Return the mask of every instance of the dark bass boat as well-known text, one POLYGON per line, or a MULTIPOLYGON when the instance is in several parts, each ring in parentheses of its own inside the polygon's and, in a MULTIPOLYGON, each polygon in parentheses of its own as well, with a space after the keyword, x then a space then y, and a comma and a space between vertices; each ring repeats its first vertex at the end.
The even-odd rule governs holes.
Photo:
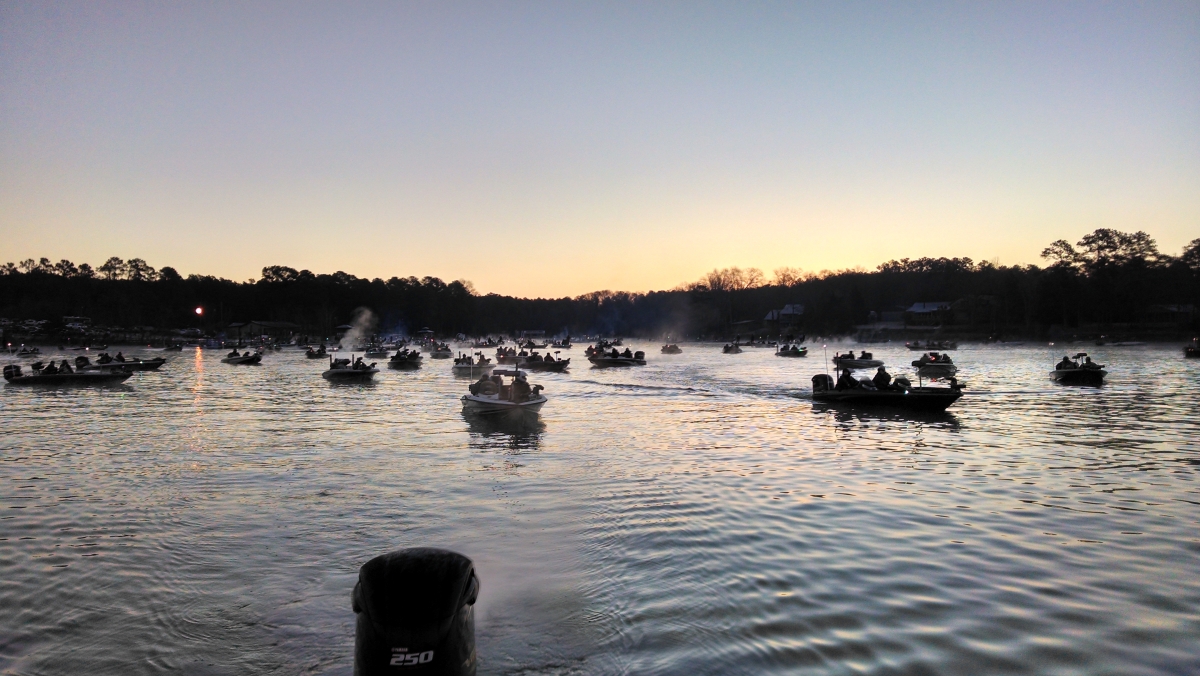
POLYGON ((4 367, 3 374, 4 378, 9 384, 18 385, 75 385, 98 384, 118 384, 132 376, 132 371, 117 369, 98 371, 71 371, 68 366, 64 359, 64 363, 68 368, 64 370, 52 364, 45 368, 34 368, 32 374, 24 374, 20 366, 11 364, 4 367))
POLYGON ((322 373, 322 377, 329 381, 345 382, 352 381, 359 382, 371 380, 378 371, 375 363, 365 364, 361 356, 355 360, 351 358, 331 359, 329 368, 322 373))
POLYGON ((308 347, 305 353, 306 358, 313 359, 325 358, 328 354, 325 344, 321 344, 318 349, 314 350, 311 346, 308 347))
POLYGON ((909 350, 918 351, 937 351, 942 352, 946 351, 957 350, 957 342, 953 341, 927 341, 923 344, 920 340, 909 342, 904 343, 909 350))
POLYGON ((1195 338, 1190 345, 1185 346, 1183 350, 1185 358, 1200 358, 1200 338, 1195 338))
POLYGON ((1104 370, 1104 365, 1097 364, 1085 353, 1081 352, 1072 357, 1064 356, 1062 361, 1057 364, 1054 370, 1049 373, 1055 381, 1065 384, 1100 385, 1108 372, 1104 370), (1078 361, 1083 358, 1083 362, 1078 361))
POLYGON ((120 352, 115 358, 103 352, 97 358, 96 362, 92 363, 88 357, 82 355, 75 358, 75 369, 81 371, 120 369, 123 368, 132 371, 143 371, 156 370, 166 362, 165 358, 158 358, 147 360, 136 358, 127 359, 120 352))
POLYGON ((724 354, 739 354, 743 352, 738 343, 734 342, 736 343, 731 344, 727 344, 723 346, 722 350, 724 354))
POLYGON ((446 343, 434 344, 430 349, 430 357, 434 359, 449 359, 453 357, 453 351, 446 343))
POLYGON ((482 376, 489 375, 493 370, 495 365, 491 363, 490 359, 486 357, 480 352, 476 352, 474 356, 460 353, 459 357, 455 358, 452 370, 456 376, 482 376))
POLYGON ((390 353, 389 350, 382 345, 378 344, 368 345, 363 356, 366 358, 388 358, 390 353))
POLYGON ((596 367, 611 367, 642 366, 646 365, 645 355, 643 351, 631 352, 628 348, 623 352, 618 352, 615 348, 608 352, 596 352, 588 356, 588 360, 596 367))
POLYGON ((235 349, 221 359, 222 363, 237 365, 252 365, 259 364, 262 360, 262 352, 251 353, 247 351, 241 354, 235 349))
POLYGON ((936 352, 930 352, 923 355, 919 360, 915 360, 910 364, 917 369, 917 374, 923 378, 944 378, 955 376, 958 370, 948 355, 936 352))
POLYGON ((832 378, 827 374, 819 374, 812 377, 813 389, 812 397, 814 401, 859 406, 882 406, 924 411, 944 411, 962 396, 961 387, 954 381, 950 387, 913 387, 905 378, 897 378, 895 384, 883 389, 876 388, 865 378, 853 386, 845 387, 841 385, 835 386, 832 378))
POLYGON ((678 344, 666 344, 662 346, 661 351, 662 354, 680 354, 683 352, 681 348, 678 344))
POLYGON ((873 354, 864 350, 859 357, 855 357, 854 352, 850 351, 844 355, 837 355, 832 360, 838 368, 859 369, 877 368, 883 365, 883 360, 878 360, 873 358, 873 354))
POLYGON ((389 368, 396 369, 415 369, 420 368, 422 361, 422 356, 418 350, 412 350, 405 348, 401 348, 389 360, 388 364, 389 368))
POLYGON ((535 351, 528 357, 522 365, 522 368, 531 371, 538 371, 563 372, 569 367, 570 359, 565 359, 557 358, 557 351, 555 357, 548 354, 544 356, 540 355, 535 351))
POLYGON ((782 344, 776 352, 775 355, 779 357, 788 357, 793 358, 806 357, 808 353, 808 348, 795 344, 792 345, 782 344))
POLYGON ((494 372, 490 377, 486 376, 471 385, 468 394, 461 397, 464 413, 468 413, 486 416, 502 416, 513 417, 536 416, 547 401, 546 395, 540 394, 544 388, 540 385, 530 385, 526 380, 526 375, 522 372, 514 370, 502 372, 514 376, 510 384, 504 384, 501 372, 494 372))

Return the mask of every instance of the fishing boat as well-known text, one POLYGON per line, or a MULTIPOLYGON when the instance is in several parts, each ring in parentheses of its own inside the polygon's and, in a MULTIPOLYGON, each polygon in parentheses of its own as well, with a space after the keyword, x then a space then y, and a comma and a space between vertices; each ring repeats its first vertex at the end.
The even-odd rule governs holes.
POLYGON ((538 371, 563 372, 569 367, 570 359, 563 359, 547 354, 544 357, 535 352, 524 361, 523 368, 532 371, 538 371))
POLYGON ((876 368, 883 365, 883 361, 874 359, 872 353, 866 351, 862 351, 860 357, 855 357, 854 352, 851 351, 844 355, 836 355, 832 360, 838 368, 859 369, 863 369, 876 368))
POLYGON ((743 352, 739 345, 736 342, 732 344, 727 344, 723 346, 722 350, 724 354, 739 354, 743 352))
POLYGON ((138 358, 127 359, 123 358, 117 359, 112 358, 102 353, 95 363, 91 362, 88 357, 80 355, 75 358, 75 368, 79 371, 94 371, 118 369, 127 369, 131 371, 143 371, 156 370, 166 362, 164 358, 145 360, 138 358))
POLYGON ((941 352, 953 350, 957 350, 957 342, 953 341, 927 341, 923 343, 919 340, 905 343, 907 349, 915 351, 937 351, 941 352))
POLYGON ((462 354, 455 358, 452 370, 455 375, 464 376, 479 376, 491 373, 495 365, 491 363, 491 360, 483 356, 481 352, 477 352, 474 356, 470 355, 462 354))
POLYGON ((546 342, 538 343, 532 340, 526 340, 518 344, 519 348, 532 350, 535 349, 544 349, 548 347, 548 344, 546 342))
POLYGON ((438 344, 435 344, 430 347, 430 357, 434 359, 448 359, 452 358, 454 354, 452 349, 445 343, 438 344))
POLYGON ((32 356, 40 354, 40 349, 37 347, 28 347, 22 344, 19 349, 15 354, 18 356, 32 356))
POLYGON ((661 351, 662 354, 680 354, 683 352, 681 348, 678 344, 666 344, 662 346, 661 351))
POLYGON ((646 365, 645 355, 643 351, 621 353, 614 349, 609 353, 598 353, 587 358, 596 367, 616 367, 637 366, 646 365))
POLYGON ((540 394, 544 388, 540 385, 528 385, 523 372, 514 371, 494 371, 490 379, 472 383, 470 393, 461 397, 464 412, 486 416, 522 417, 529 416, 536 416, 547 401, 546 395, 540 394), (513 378, 510 384, 504 384, 502 375, 511 375, 513 378))
POLYGON ((364 358, 389 358, 390 351, 382 345, 378 344, 373 344, 366 347, 364 354, 364 358))
POLYGON ((943 378, 955 376, 958 370, 948 355, 935 352, 928 352, 919 359, 911 362, 912 366, 917 369, 917 374, 923 378, 943 378))
POLYGON ((560 341, 556 340, 550 344, 549 348, 556 350, 567 350, 572 348, 573 344, 569 336, 564 339, 560 341))
POLYGON ((1185 358, 1200 358, 1200 338, 1194 338, 1191 344, 1184 347, 1183 350, 1185 358))
POLYGON ((252 365, 259 364, 262 360, 262 353, 258 352, 253 353, 247 352, 239 354, 237 350, 234 350, 221 360, 222 363, 237 365, 252 365))
POLYGON ((319 348, 315 350, 310 346, 307 349, 305 353, 306 358, 313 359, 325 358, 328 354, 326 347, 323 343, 319 348))
POLYGON ((418 350, 410 350, 406 348, 397 351, 397 353, 390 358, 388 364, 389 368, 398 369, 416 369, 420 367, 422 362, 422 356, 418 350))
POLYGON ((11 364, 4 366, 3 377, 9 384, 18 385, 75 385, 98 384, 118 384, 132 376, 132 371, 117 369, 98 371, 61 371, 57 369, 35 368, 31 374, 24 374, 19 365, 11 364))
POLYGON ((793 358, 806 357, 808 353, 808 348, 806 347, 794 344, 789 347, 786 343, 778 347, 780 348, 776 351, 775 355, 779 357, 786 357, 793 358))
POLYGON ((1101 385, 1108 372, 1104 370, 1104 365, 1097 364, 1091 360, 1087 353, 1081 352, 1071 357, 1064 356, 1063 360, 1058 363, 1050 375, 1055 381, 1064 384, 1101 385), (1078 361, 1083 358, 1083 362, 1078 361))
POLYGON ((369 365, 365 364, 361 357, 356 360, 349 358, 334 359, 330 358, 329 368, 322 373, 322 377, 329 381, 344 382, 355 381, 359 382, 371 380, 378 371, 374 362, 369 365))
POLYGON ((882 390, 874 388, 865 378, 858 388, 837 389, 832 378, 827 374, 818 374, 812 378, 813 387, 812 400, 819 402, 836 403, 854 406, 880 406, 925 411, 944 411, 962 396, 961 387, 954 384, 950 387, 912 387, 904 379, 898 378, 897 385, 882 390))

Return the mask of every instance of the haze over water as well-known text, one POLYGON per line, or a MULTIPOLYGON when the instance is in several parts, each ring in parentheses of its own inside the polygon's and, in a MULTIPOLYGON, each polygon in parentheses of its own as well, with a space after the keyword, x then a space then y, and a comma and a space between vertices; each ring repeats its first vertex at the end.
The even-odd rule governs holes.
MULTIPOLYGON (((171 353, 163 370, 135 375, 124 387, 93 389, 0 388, 0 674, 276 673, 350 674, 354 629, 349 597, 360 564, 380 553, 403 546, 446 545, 474 558, 482 581, 477 626, 481 674, 1047 674, 1179 674, 1200 672, 1200 439, 1195 390, 1200 364, 1171 347, 1091 348, 1112 373, 1104 388, 1062 388, 1046 377, 1063 348, 965 346, 953 355, 969 393, 945 415, 908 416, 829 409, 807 400, 811 375, 825 370, 819 345, 808 359, 777 359, 767 349, 722 356, 719 346, 685 344, 683 355, 667 356, 643 342, 651 360, 645 368, 592 370, 576 349, 571 373, 535 375, 550 398, 536 427, 512 431, 463 419, 458 400, 469 381, 453 378, 447 362, 430 362, 417 372, 382 371, 373 386, 332 386, 298 350, 269 353, 259 368, 221 365, 221 351, 171 353)), ((914 355, 899 345, 874 349, 897 376, 914 355)))

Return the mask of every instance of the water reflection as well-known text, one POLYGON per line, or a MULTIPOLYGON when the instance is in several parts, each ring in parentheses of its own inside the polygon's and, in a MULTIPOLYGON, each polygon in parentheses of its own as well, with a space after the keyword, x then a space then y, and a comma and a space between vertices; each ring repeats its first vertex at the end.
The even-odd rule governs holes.
POLYGON ((526 415, 522 416, 484 416, 463 411, 461 415, 468 425, 468 431, 472 438, 472 446, 478 447, 482 446, 491 447, 503 446, 512 450, 533 450, 539 447, 546 428, 545 424, 539 417, 526 415))
POLYGON ((871 422, 914 423, 932 424, 944 429, 957 430, 962 426, 956 414, 948 411, 942 412, 911 410, 881 407, 872 409, 868 408, 858 408, 842 404, 826 402, 813 402, 812 409, 814 414, 830 416, 839 424, 871 422))

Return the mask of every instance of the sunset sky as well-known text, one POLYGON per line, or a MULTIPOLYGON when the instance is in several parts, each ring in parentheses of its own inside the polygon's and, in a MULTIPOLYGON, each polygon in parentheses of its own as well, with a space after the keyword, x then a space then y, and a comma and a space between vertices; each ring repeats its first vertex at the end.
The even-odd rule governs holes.
POLYGON ((0 262, 45 257, 97 264, 112 255, 242 280, 273 264, 369 277, 424 276, 471 280, 481 292, 560 297, 604 288, 641 291, 674 287, 716 267, 870 268, 890 258, 945 255, 1035 264, 1044 245, 1101 227, 1148 231, 1170 254, 1200 235, 1200 3, 1192 2, 720 3, 675 2, 85 3, 0 3, 0 262))

